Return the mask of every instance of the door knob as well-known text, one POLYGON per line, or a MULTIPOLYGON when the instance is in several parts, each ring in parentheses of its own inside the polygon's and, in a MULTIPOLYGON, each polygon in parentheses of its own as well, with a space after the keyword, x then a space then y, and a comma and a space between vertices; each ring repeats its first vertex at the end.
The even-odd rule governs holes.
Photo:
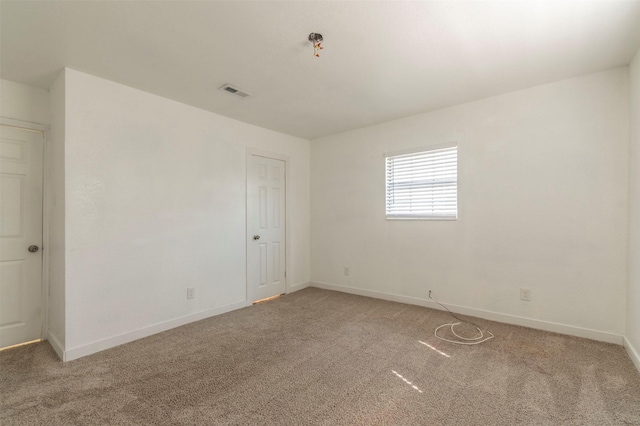
POLYGON ((260 239, 260 235, 254 235, 253 238, 253 240, 258 240, 260 239))
POLYGON ((32 245, 28 247, 28 251, 33 253, 38 252, 39 248, 37 245, 32 245))

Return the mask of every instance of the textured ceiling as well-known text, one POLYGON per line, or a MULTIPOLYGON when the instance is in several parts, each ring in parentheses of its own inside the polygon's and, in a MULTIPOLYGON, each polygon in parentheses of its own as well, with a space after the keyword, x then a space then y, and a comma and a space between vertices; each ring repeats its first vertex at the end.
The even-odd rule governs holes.
POLYGON ((640 1, 527 1, 331 2, 275 1, 241 2, 188 1, 0 2, 1 78, 48 89, 56 74, 65 66, 263 127, 310 139, 494 95, 628 64, 640 45, 640 1), (311 31, 323 34, 325 47, 315 59, 312 44, 306 39, 311 31), (226 82, 252 93, 253 97, 243 99, 218 90, 226 82))

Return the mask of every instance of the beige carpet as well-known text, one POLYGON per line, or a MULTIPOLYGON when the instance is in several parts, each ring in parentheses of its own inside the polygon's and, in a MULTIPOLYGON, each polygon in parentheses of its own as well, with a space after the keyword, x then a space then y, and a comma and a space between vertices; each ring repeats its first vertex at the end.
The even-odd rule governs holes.
POLYGON ((86 425, 97 424, 181 425, 212 424, 263 425, 345 424, 366 425, 513 425, 520 424, 549 425, 640 425, 640 375, 620 346, 480 320, 475 321, 493 332, 496 338, 478 346, 456 346, 433 338, 434 327, 451 320, 445 312, 311 288, 266 303, 211 318, 64 364, 58 361, 47 342, 0 352, 0 424, 86 425))

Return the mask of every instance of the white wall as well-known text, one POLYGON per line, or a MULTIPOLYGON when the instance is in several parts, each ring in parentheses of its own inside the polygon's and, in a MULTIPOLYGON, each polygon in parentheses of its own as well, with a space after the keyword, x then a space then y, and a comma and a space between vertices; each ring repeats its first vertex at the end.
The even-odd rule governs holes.
POLYGON ((58 76, 50 88, 49 97, 51 116, 51 124, 47 146, 46 184, 48 199, 48 242, 45 252, 48 256, 49 264, 48 331, 48 339, 60 357, 64 358, 65 336, 65 176, 64 146, 65 136, 65 74, 64 69, 58 76))
POLYGON ((626 332, 627 346, 630 351, 638 369, 640 370, 640 49, 630 65, 630 95, 631 99, 630 118, 630 145, 629 166, 630 170, 629 207, 629 224, 628 281, 626 332))
POLYGON ((0 116, 6 118, 46 125, 50 123, 49 104, 49 95, 47 90, 18 83, 6 80, 0 80, 0 116))
POLYGON ((485 311, 501 314, 500 319, 622 343, 625 325, 628 161, 628 67, 624 67, 491 98, 312 141, 311 226, 312 281, 326 287, 403 300, 423 300, 430 288, 441 301, 471 309, 471 313, 496 318, 485 311), (384 215, 384 152, 443 143, 457 141, 459 148, 459 219, 455 221, 386 221, 384 215), (532 289, 532 302, 519 301, 519 287, 532 289), (343 275, 343 266, 350 266, 350 276, 343 275))
POLYGON ((66 341, 67 359, 71 359, 182 323, 245 305, 246 279, 245 213, 246 199, 246 147, 280 153, 290 157, 290 247, 291 263, 288 267, 288 281, 291 285, 306 284, 310 278, 309 235, 309 141, 246 124, 76 71, 66 69, 65 175, 66 179, 66 341), (196 287, 196 299, 186 300, 186 287, 196 287))

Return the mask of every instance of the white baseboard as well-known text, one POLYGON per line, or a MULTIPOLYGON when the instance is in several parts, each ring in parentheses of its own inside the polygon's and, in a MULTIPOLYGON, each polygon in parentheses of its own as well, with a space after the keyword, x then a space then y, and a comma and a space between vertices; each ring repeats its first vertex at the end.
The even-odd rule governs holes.
POLYGON ((640 353, 636 350, 626 336, 624 339, 624 346, 629 356, 633 362, 637 370, 640 372, 640 353))
MULTIPOLYGON (((622 345, 624 342, 624 336, 606 332, 551 322, 516 316, 455 305, 445 304, 452 311, 464 315, 472 316, 498 322, 521 326, 600 341, 622 345)), ((311 282, 309 286, 325 289, 397 302, 422 306, 439 310, 443 310, 438 304, 430 300, 363 289, 320 282, 311 282)))
POLYGON ((245 300, 224 306, 202 311, 159 323, 136 330, 93 342, 64 351, 62 357, 63 361, 70 361, 108 349, 146 337, 165 331, 190 323, 245 307, 249 305, 245 300))
POLYGON ((288 290, 287 294, 290 293, 301 290, 310 286, 312 284, 309 282, 305 282, 303 283, 299 283, 291 285, 288 290))
POLYGON ((53 333, 49 330, 47 334, 47 340, 57 355, 60 359, 60 360, 65 361, 64 356, 64 348, 60 341, 60 339, 53 333))

